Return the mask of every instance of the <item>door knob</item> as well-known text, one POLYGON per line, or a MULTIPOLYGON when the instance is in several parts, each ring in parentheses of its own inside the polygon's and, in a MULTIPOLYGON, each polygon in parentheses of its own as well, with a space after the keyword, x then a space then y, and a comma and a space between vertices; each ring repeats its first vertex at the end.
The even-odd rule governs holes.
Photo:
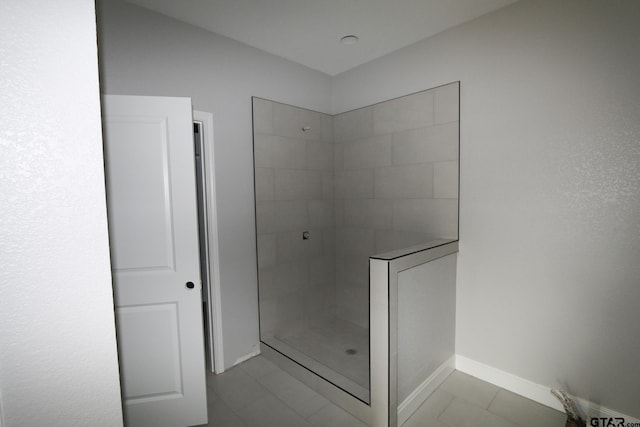
POLYGON ((186 283, 186 287, 189 289, 193 289, 195 286, 193 282, 190 281, 186 283))

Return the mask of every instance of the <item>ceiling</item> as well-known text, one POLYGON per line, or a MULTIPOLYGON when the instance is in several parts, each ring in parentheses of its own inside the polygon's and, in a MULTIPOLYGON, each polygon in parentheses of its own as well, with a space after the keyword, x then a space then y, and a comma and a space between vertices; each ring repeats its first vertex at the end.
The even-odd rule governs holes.
POLYGON ((132 3, 236 40, 333 76, 445 30, 512 3, 517 0, 192 0, 186 1, 164 0, 126 0, 132 3), (358 43, 351 45, 340 44, 340 38, 347 35, 356 35, 359 39, 358 43))

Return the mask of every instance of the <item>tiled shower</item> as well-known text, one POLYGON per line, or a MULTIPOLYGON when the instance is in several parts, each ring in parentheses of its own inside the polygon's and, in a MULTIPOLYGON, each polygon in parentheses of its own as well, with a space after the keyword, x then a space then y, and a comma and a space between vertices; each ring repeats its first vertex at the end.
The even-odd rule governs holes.
POLYGON ((437 239, 458 239, 459 123, 459 82, 442 86, 333 116, 259 98, 253 98, 256 217, 261 341, 364 402, 369 404, 369 257, 437 239))

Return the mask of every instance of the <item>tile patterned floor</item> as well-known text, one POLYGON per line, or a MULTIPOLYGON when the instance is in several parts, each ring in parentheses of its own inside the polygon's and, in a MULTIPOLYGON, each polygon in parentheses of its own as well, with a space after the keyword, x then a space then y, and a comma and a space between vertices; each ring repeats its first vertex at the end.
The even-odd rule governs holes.
MULTIPOLYGON (((208 387, 209 426, 228 427, 367 427, 363 423, 309 388, 261 356, 257 356, 220 375, 209 374, 207 379, 208 387)), ((566 418, 564 414, 460 372, 456 371, 431 395, 402 427, 564 427, 566 418)))

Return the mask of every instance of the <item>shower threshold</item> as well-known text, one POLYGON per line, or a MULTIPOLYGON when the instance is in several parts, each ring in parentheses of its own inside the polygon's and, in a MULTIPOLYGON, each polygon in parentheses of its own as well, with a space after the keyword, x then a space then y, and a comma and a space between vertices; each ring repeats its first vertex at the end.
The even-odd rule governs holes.
POLYGON ((262 342, 307 369, 362 401, 368 403, 370 398, 369 385, 369 329, 337 317, 332 316, 305 327, 284 331, 271 337, 263 337, 262 342))

